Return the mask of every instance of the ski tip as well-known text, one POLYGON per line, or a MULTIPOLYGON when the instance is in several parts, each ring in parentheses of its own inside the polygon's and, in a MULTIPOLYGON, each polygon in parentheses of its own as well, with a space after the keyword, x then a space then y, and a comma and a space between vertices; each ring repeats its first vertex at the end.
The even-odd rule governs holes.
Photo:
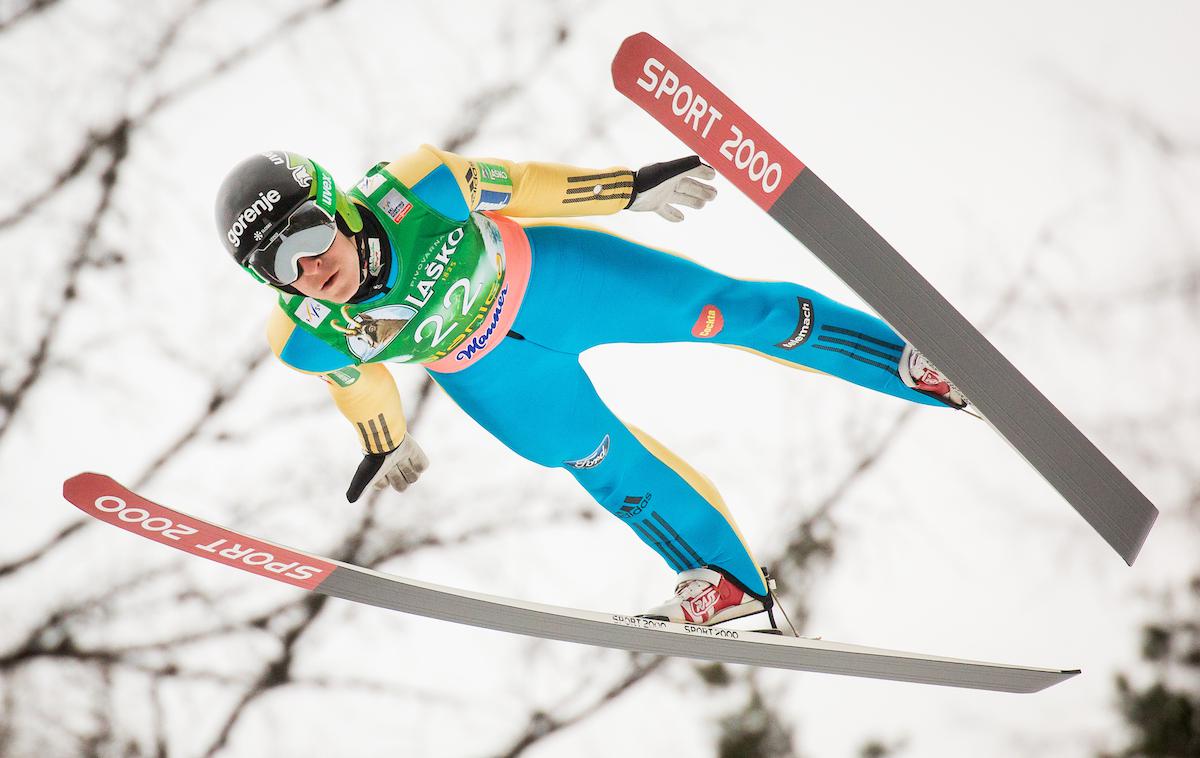
POLYGON ((1080 669, 1041 669, 1041 676, 1036 679, 1025 682, 1005 691, 1021 694, 1032 694, 1037 693, 1064 682, 1082 673, 1080 669))
POLYGON ((635 65, 636 50, 648 46, 663 46, 661 42, 647 32, 643 31, 626 37, 622 42, 612 60, 610 70, 614 85, 620 91, 620 76, 625 70, 635 65))
POLYGON ((109 476, 95 472, 81 472, 63 481, 62 496, 73 505, 80 507, 91 498, 103 493, 118 490, 125 489, 109 476))
POLYGON ((110 480, 110 478, 104 475, 95 472, 85 471, 74 475, 63 481, 63 490, 64 496, 69 496, 69 492, 73 491, 85 485, 98 479, 110 480))
POLYGON ((1133 566, 1141 551, 1159 515, 1158 509, 1147 500, 1149 509, 1138 528, 1138 532, 1122 550, 1114 542, 1109 541, 1119 553, 1128 566, 1133 566))
POLYGON ((645 31, 641 31, 633 34, 627 37, 623 40, 619 50, 631 46, 644 42, 650 42, 661 45, 662 43, 651 34, 645 31))
POLYGON ((1025 681, 1005 691, 1021 694, 1032 694, 1037 693, 1064 682, 1082 673, 1080 669, 1039 669, 1040 674, 1036 678, 1025 681))
POLYGON ((65 480, 65 482, 70 482, 82 478, 102 477, 106 476, 97 472, 85 471, 74 475, 65 480))

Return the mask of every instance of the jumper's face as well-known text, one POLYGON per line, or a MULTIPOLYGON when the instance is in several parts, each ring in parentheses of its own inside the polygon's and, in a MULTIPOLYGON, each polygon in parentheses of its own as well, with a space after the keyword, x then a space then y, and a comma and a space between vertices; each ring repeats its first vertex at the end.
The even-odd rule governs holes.
POLYGON ((300 258, 298 262, 301 274, 292 286, 304 295, 335 303, 347 303, 361 285, 358 253, 353 239, 338 231, 330 248, 319 256, 300 258))

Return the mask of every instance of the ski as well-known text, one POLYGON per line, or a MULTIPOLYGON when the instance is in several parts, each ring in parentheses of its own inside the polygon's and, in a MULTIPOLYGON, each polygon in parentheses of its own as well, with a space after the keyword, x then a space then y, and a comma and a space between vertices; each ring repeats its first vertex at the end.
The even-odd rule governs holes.
POLYGON ((741 664, 987 690, 1022 693, 1036 692, 1076 675, 1079 671, 1016 666, 940 657, 755 632, 663 622, 620 614, 610 614, 525 602, 398 577, 271 543, 188 515, 147 500, 103 474, 81 473, 64 482, 64 498, 88 515, 132 533, 186 552, 306 590, 350 601, 448 621, 517 634, 639 652, 741 664))
POLYGON ((647 112, 767 212, 871 306, 888 323, 950 378, 999 434, 1047 480, 1128 564, 1133 564, 1158 514, 1156 507, 973 326, 890 245, 812 171, 702 75, 654 37, 643 32, 626 38, 611 63, 615 88, 647 112))

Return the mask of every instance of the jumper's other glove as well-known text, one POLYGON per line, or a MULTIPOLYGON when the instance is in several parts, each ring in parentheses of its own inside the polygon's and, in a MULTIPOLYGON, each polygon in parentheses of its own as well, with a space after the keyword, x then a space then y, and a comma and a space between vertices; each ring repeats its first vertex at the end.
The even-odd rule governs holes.
POLYGON ((698 156, 693 155, 685 158, 654 164, 641 168, 635 173, 633 194, 627 209, 635 211, 653 211, 669 221, 676 222, 682 221, 685 215, 671 204, 698 209, 716 197, 716 188, 697 179, 712 180, 716 175, 715 169, 702 162, 698 156))
POLYGON ((372 485, 378 490, 390 485, 396 490, 402 492, 407 489, 408 485, 416 482, 420 475, 428 466, 428 457, 412 437, 406 434, 399 445, 394 449, 386 453, 367 453, 358 467, 346 495, 349 502, 356 502, 368 485, 372 485))

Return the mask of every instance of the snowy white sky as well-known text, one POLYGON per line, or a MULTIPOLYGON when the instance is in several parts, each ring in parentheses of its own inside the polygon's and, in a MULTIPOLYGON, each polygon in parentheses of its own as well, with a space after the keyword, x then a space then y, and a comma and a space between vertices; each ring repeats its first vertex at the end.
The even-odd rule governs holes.
MULTIPOLYGON (((389 572, 526 599, 605 610, 639 610, 670 594, 672 574, 561 472, 543 470, 508 453, 437 391, 419 401, 420 370, 394 368, 433 466, 412 492, 349 507, 341 495, 358 456, 353 434, 316 383, 265 359, 262 326, 271 298, 226 260, 211 224, 212 193, 229 166, 248 153, 275 146, 313 155, 346 184, 373 163, 430 141, 469 154, 634 167, 684 154, 675 139, 611 88, 608 64, 624 36, 650 30, 712 79, 841 194, 996 343, 1164 512, 1134 568, 1129 568, 985 425, 934 410, 907 414, 899 402, 729 350, 693 345, 600 347, 583 360, 610 406, 693 463, 717 484, 762 559, 776 555, 803 520, 836 491, 824 528, 837 548, 789 591, 809 615, 805 631, 834 640, 987 660, 1084 669, 1084 675, 1036 696, 1014 696, 766 670, 755 677, 809 756, 850 756, 876 738, 909 755, 1090 755, 1121 740, 1111 678, 1118 669, 1138 671, 1138 630, 1196 569, 1200 362, 1195 346, 1200 317, 1200 102, 1195 97, 1199 11, 1188 2, 834 3, 385 3, 85 2, 62 0, 24 15, 21 2, 0 5, 0 92, 10 207, 0 214, 0 483, 0 566, 20 565, 0 574, 0 754, 73 755, 88 738, 115 754, 123 746, 170 755, 493 755, 511 750, 538 709, 571 723, 528 747, 528 756, 713 753, 718 718, 742 704, 748 684, 706 689, 686 662, 670 662, 593 713, 589 705, 630 671, 626 655, 469 629, 335 601, 313 610, 288 590, 92 524, 54 540, 80 518, 61 498, 61 480, 81 470, 102 471, 182 510, 322 554, 336 551, 370 513, 366 557, 389 572), (289 682, 239 704, 280 651, 289 651, 289 682), (875 463, 838 490, 865 452, 883 447, 875 463), (404 543, 429 534, 445 544, 421 550, 404 543), (290 648, 279 639, 314 613, 290 648)), ((602 219, 603 226, 740 277, 799 281, 852 304, 856 297, 725 181, 717 202, 677 227, 640 213, 602 219)))

